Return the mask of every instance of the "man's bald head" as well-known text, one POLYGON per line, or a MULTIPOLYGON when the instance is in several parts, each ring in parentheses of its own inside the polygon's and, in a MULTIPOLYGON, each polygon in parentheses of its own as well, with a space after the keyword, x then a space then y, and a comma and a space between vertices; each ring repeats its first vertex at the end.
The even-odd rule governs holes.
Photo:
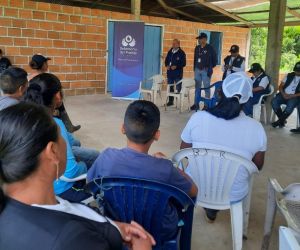
POLYGON ((172 48, 175 49, 179 48, 180 46, 180 41, 178 39, 174 39, 172 43, 172 48))

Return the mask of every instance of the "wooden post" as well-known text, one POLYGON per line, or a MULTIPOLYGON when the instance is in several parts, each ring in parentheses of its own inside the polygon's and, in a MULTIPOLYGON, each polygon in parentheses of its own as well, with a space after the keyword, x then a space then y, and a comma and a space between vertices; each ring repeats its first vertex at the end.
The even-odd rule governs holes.
MULTIPOLYGON (((265 64, 266 73, 271 77, 271 81, 275 88, 275 91, 273 95, 275 95, 278 88, 279 75, 281 58, 281 54, 283 35, 284 26, 285 20, 286 6, 287 0, 270 0, 270 7, 268 29, 267 47, 266 56, 266 66, 265 64)), ((267 111, 267 119, 268 123, 270 122, 271 112, 272 111, 271 102, 272 98, 268 98, 267 105, 266 103, 267 111)))
POLYGON ((141 0, 131 0, 131 12, 134 16, 134 19, 138 21, 139 19, 140 21, 141 5, 141 0))

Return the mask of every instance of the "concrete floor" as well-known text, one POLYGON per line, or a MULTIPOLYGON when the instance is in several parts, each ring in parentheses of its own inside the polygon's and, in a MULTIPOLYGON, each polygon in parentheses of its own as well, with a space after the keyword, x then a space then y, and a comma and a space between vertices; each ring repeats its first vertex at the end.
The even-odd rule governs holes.
MULTIPOLYGON (((295 114, 293 114, 288 123, 287 127, 283 129, 274 129, 270 127, 265 128, 268 135, 268 150, 265 165, 261 172, 255 179, 252 197, 252 206, 250 216, 248 235, 248 240, 244 241, 243 249, 250 250, 260 249, 262 238, 266 205, 267 187, 267 181, 269 177, 277 178, 282 185, 286 185, 293 182, 299 182, 300 175, 299 168, 299 160, 300 136, 290 134, 289 129, 295 126, 295 114)), ((84 146, 96 148, 101 150, 107 147, 124 147, 126 144, 126 138, 120 132, 120 128, 125 110, 130 101, 113 100, 109 96, 102 95, 86 96, 68 97, 66 101, 66 106, 74 124, 82 124, 81 130, 76 133, 84 146)), ((216 221, 214 224, 209 224, 205 221, 203 209, 197 207, 195 210, 192 245, 193 250, 203 249, 208 250, 219 249, 226 250, 232 249, 230 219, 229 211, 220 212, 216 221)), ((192 113, 186 112, 181 114, 173 108, 167 111, 161 106, 161 139, 152 146, 150 154, 159 151, 164 152, 169 158, 179 149, 180 139, 180 134, 182 130, 192 113)), ((276 221, 271 244, 270 249, 278 249, 278 226, 285 223, 278 214, 276 221)))

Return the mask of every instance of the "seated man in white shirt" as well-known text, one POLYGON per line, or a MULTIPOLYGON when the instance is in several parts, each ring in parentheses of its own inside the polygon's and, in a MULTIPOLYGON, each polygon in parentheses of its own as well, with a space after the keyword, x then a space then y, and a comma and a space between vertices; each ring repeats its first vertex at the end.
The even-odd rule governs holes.
POLYGON ((239 52, 239 46, 237 45, 232 45, 229 51, 231 54, 226 57, 225 56, 224 63, 222 66, 223 75, 222 80, 223 80, 229 75, 236 72, 245 71, 245 58, 240 55, 239 52))
POLYGON ((300 62, 297 62, 294 67, 293 72, 287 74, 282 81, 279 87, 279 93, 273 98, 272 103, 272 107, 278 118, 278 120, 272 123, 273 128, 274 127, 284 127, 286 119, 288 118, 293 111, 295 107, 297 107, 300 103, 300 62), (281 105, 283 104, 287 105, 286 106, 284 110, 282 110, 281 105))
POLYGON ((269 76, 267 76, 264 70, 260 64, 258 63, 253 63, 251 66, 250 70, 248 72, 254 74, 251 78, 253 82, 253 97, 250 97, 250 98, 247 103, 244 104, 243 109, 244 113, 248 116, 253 117, 253 106, 258 103, 262 95, 269 93, 269 76))

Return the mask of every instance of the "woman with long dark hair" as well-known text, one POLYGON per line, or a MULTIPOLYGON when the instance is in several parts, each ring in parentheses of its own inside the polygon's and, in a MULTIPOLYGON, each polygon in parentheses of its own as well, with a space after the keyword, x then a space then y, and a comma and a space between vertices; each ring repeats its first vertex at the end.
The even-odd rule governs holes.
MULTIPOLYGON (((243 104, 247 102, 252 95, 252 81, 244 72, 232 73, 224 79, 222 86, 223 95, 218 105, 206 111, 201 111, 194 114, 188 122, 181 135, 182 142, 181 149, 190 147, 197 148, 201 148, 221 150, 236 154, 254 162, 259 170, 263 168, 265 152, 267 148, 267 140, 265 131, 261 124, 255 120, 245 115, 243 111, 243 104)), ((230 198, 232 202, 241 201, 248 193, 248 173, 244 168, 240 168, 232 188, 230 198)), ((212 222, 216 219, 217 211, 206 208, 207 219, 212 222)))
POLYGON ((4 192, 0 187, 0 249, 11 250, 21 249, 28 250, 66 250, 81 249, 92 250, 96 249, 109 250, 122 249, 122 241, 131 245, 134 250, 150 250, 154 240, 142 227, 134 222, 129 224, 114 222, 107 218, 100 215, 93 210, 81 204, 70 203, 54 195, 53 183, 65 172, 66 158, 66 144, 60 133, 59 128, 45 108, 31 104, 21 103, 4 109, 0 113, 0 179, 4 184, 4 192))
MULTIPOLYGON (((48 61, 52 59, 48 57, 43 57, 45 56, 38 54, 34 54, 29 64, 29 65, 33 72, 28 75, 28 82, 36 76, 40 74, 48 72, 48 61)), ((57 110, 59 116, 64 123, 68 131, 72 133, 80 129, 81 127, 80 125, 74 126, 71 121, 63 103, 62 104, 57 110)))
MULTIPOLYGON (((30 80, 29 86, 25 94, 24 99, 25 101, 41 105, 47 108, 50 114, 53 114, 55 109, 59 108, 63 104, 62 87, 61 82, 55 75, 47 73, 42 73, 30 80)), ((76 153, 81 152, 78 154, 74 154, 72 150, 73 139, 67 131, 65 125, 59 118, 55 117, 54 119, 56 123, 60 128, 60 131, 67 144, 67 167, 64 176, 71 179, 86 173, 88 168, 90 167, 98 156, 99 152, 94 150, 83 148, 76 149, 76 153)), ((54 190, 56 194, 65 199, 74 202, 79 202, 89 197, 90 195, 85 193, 82 188, 85 184, 85 181, 70 182, 66 182, 62 180, 54 181, 54 190)))

